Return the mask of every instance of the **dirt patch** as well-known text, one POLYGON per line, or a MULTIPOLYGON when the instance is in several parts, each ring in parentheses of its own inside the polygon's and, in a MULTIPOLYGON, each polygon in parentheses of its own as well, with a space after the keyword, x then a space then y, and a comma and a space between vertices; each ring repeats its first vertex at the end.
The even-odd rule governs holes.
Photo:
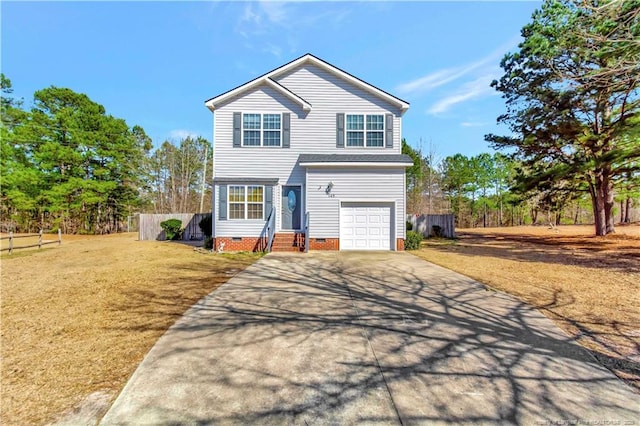
POLYGON ((458 230, 459 240, 427 240, 416 254, 430 261, 471 277, 492 287, 514 295, 538 308, 592 353, 604 365, 640 392, 640 225, 617 228, 617 234, 605 237, 594 237, 592 227, 578 227, 564 226, 553 229, 538 227, 467 229, 458 230))
POLYGON ((51 425, 62 426, 91 426, 96 425, 106 412, 110 406, 111 402, 114 397, 113 392, 102 392, 98 391, 89 395, 72 409, 68 411, 61 416, 51 425))
POLYGON ((138 242, 136 233, 96 237, 90 236, 63 238, 63 244, 56 248, 22 252, 19 256, 2 256, 1 289, 1 378, 0 402, 3 424, 42 424, 55 421, 77 424, 82 416, 100 418, 152 345, 177 318, 198 300, 260 257, 255 254, 203 254, 186 245, 170 242, 138 242))

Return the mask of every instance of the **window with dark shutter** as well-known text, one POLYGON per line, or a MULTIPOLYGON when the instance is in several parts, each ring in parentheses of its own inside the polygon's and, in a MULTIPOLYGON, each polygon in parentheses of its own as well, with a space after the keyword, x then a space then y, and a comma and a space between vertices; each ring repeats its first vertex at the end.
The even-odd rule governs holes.
POLYGON ((344 142, 345 136, 344 132, 345 118, 345 113, 337 113, 336 118, 336 148, 344 148, 344 142))
POLYGON ((282 148, 290 148, 290 113, 283 113, 282 116, 282 148))
POLYGON ((393 148, 393 114, 386 114, 385 119, 386 123, 385 130, 385 147, 388 148, 393 148))
POLYGON ((241 126, 242 116, 241 112, 233 112, 233 148, 241 147, 242 130, 241 126))
POLYGON ((227 220, 227 185, 220 185, 219 188, 219 201, 218 205, 219 215, 219 220, 227 220))

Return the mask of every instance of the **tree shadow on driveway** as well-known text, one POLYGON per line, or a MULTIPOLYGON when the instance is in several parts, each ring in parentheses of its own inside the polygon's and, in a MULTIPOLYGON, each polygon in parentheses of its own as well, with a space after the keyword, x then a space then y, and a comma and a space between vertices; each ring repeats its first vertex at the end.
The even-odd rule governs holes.
MULTIPOLYGON (((402 253, 339 253, 299 255, 270 254, 244 271, 197 304, 165 334, 147 356, 105 418, 103 424, 141 423, 188 424, 327 424, 380 423, 403 424, 427 423, 546 424, 552 421, 619 421, 640 419, 640 398, 533 308, 506 295, 488 290, 473 280, 402 253)), ((128 305, 117 309, 140 309, 134 297, 128 305)))

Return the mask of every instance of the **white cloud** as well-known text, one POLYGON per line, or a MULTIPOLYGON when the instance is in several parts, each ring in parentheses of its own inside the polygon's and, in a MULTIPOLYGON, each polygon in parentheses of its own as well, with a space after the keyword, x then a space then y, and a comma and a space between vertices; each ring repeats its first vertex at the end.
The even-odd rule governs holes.
POLYGON ((257 3, 252 3, 246 4, 241 15, 236 24, 235 31, 245 39, 244 47, 251 50, 257 49, 263 53, 268 53, 280 59, 282 54, 282 47, 270 42, 265 43, 265 35, 277 28, 279 32, 288 27, 291 17, 288 11, 286 4, 278 2, 260 1, 257 3), (260 36, 260 43, 255 45, 251 41, 256 36, 260 36))
POLYGON ((260 1, 259 4, 262 10, 267 18, 271 23, 278 24, 283 24, 287 23, 290 18, 286 3, 282 2, 268 1, 260 1))
POLYGON ((424 93, 458 79, 486 64, 490 61, 488 57, 481 60, 464 66, 439 70, 422 77, 400 85, 397 87, 397 91, 401 94, 407 94, 419 92, 424 93))
POLYGON ((452 82, 474 72, 485 74, 491 69, 494 69, 499 61, 506 52, 516 46, 520 37, 512 39, 481 59, 456 67, 452 67, 439 70, 430 73, 424 76, 399 85, 396 88, 399 94, 405 95, 410 94, 422 94, 452 82))
MULTIPOLYGON (((416 79, 400 84, 396 90, 402 95, 420 95, 441 87, 436 93, 440 98, 428 108, 427 113, 433 115, 441 114, 450 110, 453 106, 469 101, 497 94, 490 86, 491 81, 498 78, 502 72, 498 65, 504 54, 516 46, 520 38, 519 36, 513 38, 484 57, 460 66, 440 69, 416 79)), ((484 123, 463 122, 460 126, 469 127, 482 126, 484 123)))
POLYGON ((427 91, 447 83, 455 79, 452 75, 452 69, 443 69, 419 78, 399 85, 396 90, 401 94, 405 94, 414 93, 418 91, 427 91))
POLYGON ((311 13, 309 6, 305 1, 295 2, 262 0, 255 3, 247 4, 244 8, 242 13, 235 26, 235 31, 247 41, 244 45, 246 48, 270 54, 281 60, 284 52, 293 53, 298 51, 298 38, 300 31, 307 31, 313 26, 341 25, 349 14, 349 10, 336 4, 329 8, 313 8, 319 13, 311 13), (257 42, 250 43, 255 37, 257 42))
POLYGON ((181 129, 176 129, 171 131, 170 130, 169 137, 172 139, 187 139, 185 138, 190 137, 194 138, 199 136, 201 135, 197 132, 189 130, 181 129))
POLYGON ((469 121, 460 123, 461 126, 464 127, 480 127, 484 126, 489 123, 483 122, 467 122, 469 121))
POLYGON ((262 50, 263 52, 271 54, 277 58, 281 58, 282 56, 282 48, 271 43, 267 43, 265 47, 262 50))
POLYGON ((435 115, 446 112, 452 107, 457 104, 489 95, 496 91, 490 85, 491 81, 496 77, 493 75, 485 75, 472 81, 466 83, 461 86, 453 93, 441 99, 431 106, 427 111, 428 114, 435 115))
POLYGON ((262 18, 260 14, 255 12, 254 11, 252 4, 247 4, 243 10, 243 14, 240 19, 241 22, 248 22, 248 23, 260 25, 262 20, 262 18))

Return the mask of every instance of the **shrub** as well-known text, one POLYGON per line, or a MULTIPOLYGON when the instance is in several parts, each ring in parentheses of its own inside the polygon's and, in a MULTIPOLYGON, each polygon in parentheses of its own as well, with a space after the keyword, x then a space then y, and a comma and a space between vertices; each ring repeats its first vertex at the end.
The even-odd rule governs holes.
POLYGON ((199 227, 205 236, 206 237, 212 237, 212 214, 207 214, 207 215, 203 217, 199 223, 199 227))
POLYGON ((413 227, 413 226, 412 222, 408 221, 406 221, 406 231, 412 231, 413 227))
POLYGON ((177 240, 181 238, 182 234, 182 230, 181 228, 182 224, 181 220, 177 219, 169 219, 160 223, 161 228, 163 229, 168 240, 177 240))
POLYGON ((405 243, 405 250, 415 250, 419 249, 420 245, 421 242, 423 238, 421 234, 417 232, 413 231, 408 231, 406 236, 405 243))
POLYGON ((204 240, 204 248, 209 250, 213 249, 213 238, 210 236, 206 236, 204 240))

